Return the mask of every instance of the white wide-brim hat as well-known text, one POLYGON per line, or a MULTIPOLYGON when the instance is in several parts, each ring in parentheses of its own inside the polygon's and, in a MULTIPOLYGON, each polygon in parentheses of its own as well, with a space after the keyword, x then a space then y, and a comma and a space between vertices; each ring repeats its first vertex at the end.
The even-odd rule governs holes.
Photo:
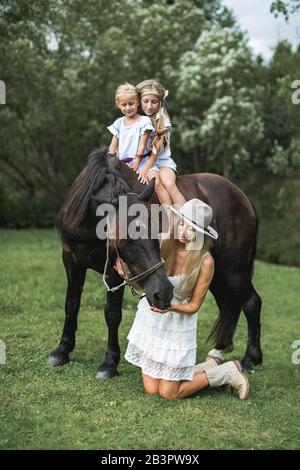
POLYGON ((171 205, 167 205, 168 209, 169 209, 180 218, 184 219, 184 220, 196 230, 209 236, 214 239, 218 239, 218 233, 210 225, 213 215, 212 208, 201 200, 196 198, 195 198, 188 201, 178 210, 171 205))

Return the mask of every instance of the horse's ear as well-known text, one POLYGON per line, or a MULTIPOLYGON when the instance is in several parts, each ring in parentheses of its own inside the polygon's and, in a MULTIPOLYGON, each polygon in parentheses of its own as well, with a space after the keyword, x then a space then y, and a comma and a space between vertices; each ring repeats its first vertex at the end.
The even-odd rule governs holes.
POLYGON ((148 202, 151 198, 153 194, 155 186, 155 182, 156 178, 154 177, 153 177, 150 182, 145 189, 138 197, 137 199, 140 201, 144 202, 148 202))

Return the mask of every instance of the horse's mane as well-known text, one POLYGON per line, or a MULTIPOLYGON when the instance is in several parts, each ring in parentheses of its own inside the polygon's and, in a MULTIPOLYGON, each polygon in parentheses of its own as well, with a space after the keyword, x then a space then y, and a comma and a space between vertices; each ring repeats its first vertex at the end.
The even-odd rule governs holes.
POLYGON ((95 150, 89 155, 86 166, 75 180, 70 189, 63 205, 58 215, 57 226, 60 231, 63 227, 69 230, 73 230, 81 224, 86 214, 90 200, 105 183, 110 183, 112 190, 111 200, 114 201, 119 195, 126 194, 129 190, 129 186, 119 171, 115 168, 119 161, 117 158, 109 154, 106 146, 95 150))

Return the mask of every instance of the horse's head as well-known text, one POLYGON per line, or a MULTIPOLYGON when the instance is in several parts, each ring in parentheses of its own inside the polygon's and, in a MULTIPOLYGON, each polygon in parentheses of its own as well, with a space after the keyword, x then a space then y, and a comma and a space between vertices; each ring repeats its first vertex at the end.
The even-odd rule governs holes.
POLYGON ((115 241, 121 257, 129 267, 132 275, 135 276, 141 275, 141 279, 137 281, 144 289, 147 298, 150 303, 162 309, 168 308, 172 299, 173 287, 166 275, 164 267, 161 262, 157 228, 159 223, 158 219, 160 215, 155 211, 151 210, 148 203, 154 193, 155 180, 153 179, 141 194, 129 193, 127 195, 119 197, 117 203, 117 235, 115 241))

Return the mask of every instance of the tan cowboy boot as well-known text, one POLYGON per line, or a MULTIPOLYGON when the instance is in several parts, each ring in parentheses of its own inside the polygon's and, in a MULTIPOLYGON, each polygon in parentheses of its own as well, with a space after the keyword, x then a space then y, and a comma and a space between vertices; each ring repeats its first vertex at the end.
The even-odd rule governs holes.
POLYGON ((239 361, 230 361, 218 366, 213 368, 209 368, 205 371, 210 387, 219 387, 226 384, 232 385, 233 389, 237 390, 239 394, 239 398, 242 400, 247 400, 249 393, 249 383, 247 377, 242 373, 241 368, 239 361))
POLYGON ((206 360, 210 360, 208 359, 213 358, 215 359, 218 358, 219 360, 219 364, 222 364, 224 361, 224 356, 221 350, 217 349, 213 348, 215 349, 210 350, 207 355, 206 360))
POLYGON ((213 349, 207 354, 207 356, 204 362, 195 365, 195 369, 194 371, 195 373, 204 372, 207 368, 211 368, 219 365, 223 363, 224 361, 224 357, 221 350, 213 349))
POLYGON ((222 364, 223 361, 218 357, 207 357, 205 361, 201 363, 195 365, 194 373, 200 373, 206 371, 206 369, 212 368, 222 364))

